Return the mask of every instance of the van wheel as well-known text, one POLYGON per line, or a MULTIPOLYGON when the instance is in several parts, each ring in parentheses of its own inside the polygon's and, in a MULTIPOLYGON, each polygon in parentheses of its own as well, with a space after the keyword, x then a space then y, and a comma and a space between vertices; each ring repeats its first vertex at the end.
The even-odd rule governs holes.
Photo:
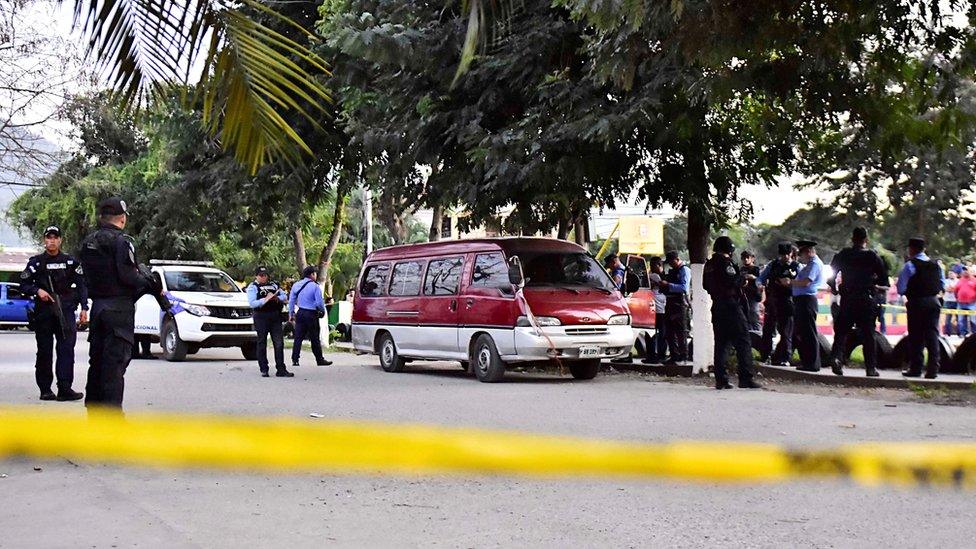
POLYGON ((595 378, 599 371, 601 364, 601 359, 590 359, 588 360, 574 361, 569 364, 569 368, 572 375, 575 379, 588 380, 595 378))
POLYGON ((161 345, 164 357, 167 361, 176 362, 185 360, 188 350, 187 344, 180 338, 175 322, 172 320, 167 320, 163 326, 161 338, 161 345))
POLYGON ((390 334, 384 333, 380 338, 377 347, 381 365, 384 371, 394 373, 402 371, 405 365, 405 360, 399 357, 394 340, 390 334))
POLYGON ((471 349, 471 364, 478 381, 489 383, 499 381, 503 378, 505 370, 505 363, 501 360, 496 347, 491 337, 485 333, 477 337, 471 349))
POLYGON ((244 358, 249 361, 257 360, 257 347, 255 342, 241 344, 241 351, 244 358))

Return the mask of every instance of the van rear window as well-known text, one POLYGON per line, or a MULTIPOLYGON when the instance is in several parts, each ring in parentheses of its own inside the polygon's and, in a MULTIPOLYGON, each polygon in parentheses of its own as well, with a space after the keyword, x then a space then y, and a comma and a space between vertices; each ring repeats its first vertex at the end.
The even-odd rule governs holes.
POLYGON ((423 265, 421 262, 403 262, 395 264, 390 279, 390 287, 389 294, 393 296, 408 296, 419 295, 421 286, 422 269, 423 265))
POLYGON ((360 290, 360 295, 366 297, 375 297, 385 295, 386 288, 390 270, 389 265, 383 264, 368 266, 363 276, 362 282, 360 290))
POLYGON ((425 295, 453 295, 457 293, 464 263, 463 258, 458 257, 445 259, 432 260, 429 264, 425 281, 424 292, 425 295))

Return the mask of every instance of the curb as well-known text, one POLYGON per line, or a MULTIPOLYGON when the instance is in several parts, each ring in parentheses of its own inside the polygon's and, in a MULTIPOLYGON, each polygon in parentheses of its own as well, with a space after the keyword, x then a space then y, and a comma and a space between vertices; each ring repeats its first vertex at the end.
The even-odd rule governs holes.
POLYGON ((898 388, 907 389, 913 386, 918 386, 956 390, 970 390, 976 388, 976 384, 972 381, 914 378, 868 377, 862 374, 838 376, 833 374, 828 367, 817 373, 799 371, 792 367, 764 365, 757 365, 757 370, 765 378, 819 383, 827 385, 870 388, 898 388))

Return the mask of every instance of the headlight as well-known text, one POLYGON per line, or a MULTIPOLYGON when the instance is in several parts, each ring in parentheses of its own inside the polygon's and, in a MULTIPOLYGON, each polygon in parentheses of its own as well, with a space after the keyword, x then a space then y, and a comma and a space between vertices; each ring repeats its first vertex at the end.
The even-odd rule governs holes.
MULTIPOLYGON (((541 327, 554 326, 558 326, 562 324, 558 318, 552 317, 537 316, 535 318, 537 325, 541 327)), ((528 317, 523 315, 518 317, 516 325, 520 327, 530 327, 531 323, 529 322, 528 317)))
POLYGON ((193 315, 198 316, 210 316, 211 312, 207 307, 199 305, 189 304, 184 303, 182 306, 183 309, 193 315))
POLYGON ((610 317, 607 323, 609 325, 631 325, 631 319, 630 315, 626 314, 618 314, 610 317))

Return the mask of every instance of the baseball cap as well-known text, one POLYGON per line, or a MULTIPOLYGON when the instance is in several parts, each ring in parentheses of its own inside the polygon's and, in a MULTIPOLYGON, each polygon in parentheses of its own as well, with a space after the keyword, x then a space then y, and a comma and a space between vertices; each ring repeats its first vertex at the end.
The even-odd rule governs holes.
POLYGON ((127 214, 127 206, 125 201, 120 197, 115 196, 101 200, 98 205, 98 215, 120 215, 127 214))
POLYGON ((269 269, 265 266, 264 267, 263 265, 256 267, 254 275, 265 275, 269 274, 269 269))
POLYGON ((43 234, 45 236, 53 236, 60 237, 62 236, 60 228, 56 226, 48 226, 45 230, 43 234))

